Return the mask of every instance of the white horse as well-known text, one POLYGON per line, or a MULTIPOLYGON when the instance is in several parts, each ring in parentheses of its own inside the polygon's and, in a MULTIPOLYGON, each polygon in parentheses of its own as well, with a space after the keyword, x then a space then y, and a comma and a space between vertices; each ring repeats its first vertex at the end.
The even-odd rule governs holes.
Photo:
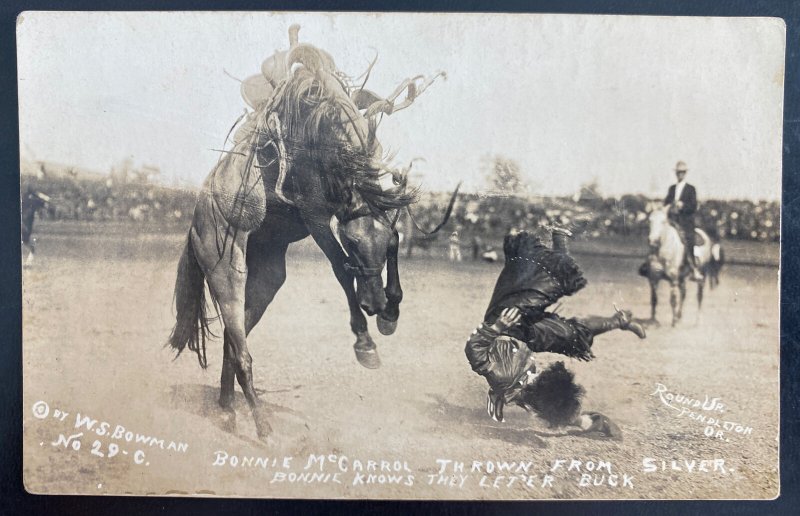
MULTIPOLYGON (((657 289, 660 280, 667 280, 670 284, 670 302, 672 309, 672 326, 676 325, 682 316, 683 305, 686 295, 686 277, 691 274, 691 269, 684 263, 685 245, 677 228, 669 222, 666 208, 662 207, 651 210, 649 218, 649 234, 648 239, 652 251, 648 259, 647 276, 651 290, 651 322, 657 324, 656 313, 656 308, 658 300, 657 289)), ((698 267, 702 272, 706 271, 711 258, 711 241, 707 234, 701 229, 695 229, 696 236, 694 255, 698 263, 698 267)), ((704 281, 699 281, 697 294, 698 306, 698 321, 703 298, 704 281)))

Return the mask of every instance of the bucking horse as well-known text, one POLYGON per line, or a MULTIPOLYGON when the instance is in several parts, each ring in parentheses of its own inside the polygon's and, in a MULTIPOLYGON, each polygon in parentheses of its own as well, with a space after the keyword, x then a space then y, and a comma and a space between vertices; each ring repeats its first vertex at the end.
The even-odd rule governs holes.
MULTIPOLYGON (((419 76, 407 80, 385 99, 351 83, 336 67, 329 54, 309 44, 296 42, 296 28, 290 51, 280 54, 282 74, 269 98, 239 124, 232 148, 223 152, 199 194, 185 248, 179 262, 175 288, 176 324, 167 343, 179 353, 187 347, 196 353, 201 366, 207 368, 206 341, 211 334, 204 284, 208 284, 211 300, 222 320, 224 345, 219 403, 233 421, 234 379, 238 380, 254 416, 258 437, 264 441, 271 432, 267 414, 253 386, 252 361, 246 339, 286 279, 286 254, 288 245, 310 236, 325 254, 347 298, 356 357, 363 366, 376 369, 380 364, 376 346, 368 331, 366 316, 376 315, 380 332, 388 336, 395 331, 403 295, 399 277, 397 216, 416 200, 416 191, 407 186, 408 168, 391 166, 376 136, 379 118, 409 106, 442 72, 427 78, 419 76), (381 275, 386 268, 386 286, 381 275), (405 91, 406 99, 396 100, 405 91)), ((455 191, 439 228, 447 221, 456 197, 455 191)))

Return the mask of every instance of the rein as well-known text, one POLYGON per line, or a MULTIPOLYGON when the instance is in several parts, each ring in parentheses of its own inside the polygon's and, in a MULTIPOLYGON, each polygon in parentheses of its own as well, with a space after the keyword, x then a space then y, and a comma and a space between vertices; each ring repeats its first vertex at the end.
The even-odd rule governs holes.
MULTIPOLYGON (((433 229, 429 231, 422 229, 411 211, 410 207, 407 206, 406 209, 413 224, 416 229, 425 235, 428 236, 435 234, 448 222, 457 197, 458 192, 462 184, 463 183, 459 182, 452 195, 442 221, 433 229)), ((398 214, 395 218, 395 223, 399 215, 399 209, 398 214)))

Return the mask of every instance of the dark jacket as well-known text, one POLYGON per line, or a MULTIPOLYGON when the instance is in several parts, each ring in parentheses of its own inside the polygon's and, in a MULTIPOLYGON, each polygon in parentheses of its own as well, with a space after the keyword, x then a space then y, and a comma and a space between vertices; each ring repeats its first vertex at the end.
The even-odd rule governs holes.
MULTIPOLYGON (((524 307, 540 312, 540 316, 544 316, 544 309, 564 296, 569 296, 586 286, 586 281, 579 267, 569 255, 551 250, 535 236, 522 231, 517 235, 506 237, 504 243, 505 265, 498 278, 488 307, 484 319, 491 324, 504 308, 513 306, 524 307)), ((531 324, 536 321, 526 321, 531 324)))
MULTIPOLYGON (((670 212, 670 216, 676 223, 689 232, 693 232, 695 225, 694 217, 697 207, 696 189, 691 185, 686 183, 683 189, 679 200, 683 202, 683 206, 676 215, 670 212)), ((671 205, 675 200, 675 191, 676 185, 672 184, 669 188, 668 193, 664 201, 664 205, 671 205)))

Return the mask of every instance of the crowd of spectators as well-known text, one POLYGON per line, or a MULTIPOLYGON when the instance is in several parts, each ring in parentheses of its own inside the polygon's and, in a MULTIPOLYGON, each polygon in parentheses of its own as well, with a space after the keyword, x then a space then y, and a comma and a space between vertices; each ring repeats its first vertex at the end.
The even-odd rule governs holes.
MULTIPOLYGON (((459 196, 450 224, 461 229, 462 238, 492 239, 511 230, 532 230, 543 225, 552 224, 575 228, 585 238, 597 238, 608 235, 637 236, 644 237, 648 231, 648 215, 653 206, 661 206, 661 200, 638 195, 626 195, 619 198, 598 198, 580 199, 564 197, 551 197, 531 198, 488 196, 464 194, 459 196)), ((727 201, 710 200, 699 202, 695 224, 706 231, 713 239, 738 239, 777 243, 780 238, 780 202, 727 201)), ((448 194, 431 194, 423 196, 412 209, 415 218, 422 227, 433 227, 440 220, 449 199, 448 194)))
POLYGON ((66 175, 35 175, 21 176, 21 187, 23 192, 30 188, 48 195, 53 200, 39 214, 40 218, 47 220, 108 221, 122 221, 126 220, 138 222, 158 221, 163 222, 190 220, 196 200, 196 191, 169 187, 146 182, 123 182, 110 178, 77 178, 66 175))
MULTIPOLYGON (((542 225, 554 223, 580 228, 580 233, 587 238, 597 238, 605 235, 644 236, 648 231, 648 209, 661 201, 635 195, 627 195, 620 198, 583 198, 551 197, 531 198, 460 194, 447 228, 441 234, 460 228, 462 242, 475 238, 491 241, 513 229, 532 230, 542 225)), ((87 178, 72 177, 68 174, 23 174, 21 184, 23 191, 29 186, 55 199, 40 215, 44 219, 92 221, 189 221, 196 198, 196 190, 174 188, 147 181, 121 181, 110 176, 87 178)), ((777 201, 767 202, 706 200, 699 203, 696 226, 704 229, 714 238, 765 241, 779 241, 780 205, 777 201)), ((420 227, 432 228, 440 221, 450 197, 448 193, 427 193, 411 209, 420 227)), ((425 237, 417 232, 414 238, 423 246, 439 237, 425 237)), ((399 224, 411 235, 411 222, 404 216, 399 224)))

